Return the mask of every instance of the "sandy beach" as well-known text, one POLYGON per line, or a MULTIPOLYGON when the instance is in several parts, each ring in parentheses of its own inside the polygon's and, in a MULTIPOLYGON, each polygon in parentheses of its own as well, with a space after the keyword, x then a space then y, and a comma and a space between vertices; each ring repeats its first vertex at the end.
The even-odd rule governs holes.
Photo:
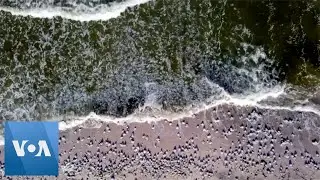
MULTIPOLYGON (((121 125, 110 123, 88 121, 76 127, 60 132, 60 164, 59 177, 48 177, 44 179, 271 179, 320 179, 319 139, 320 117, 313 113, 282 110, 270 110, 251 107, 243 107, 231 105, 220 105, 199 113, 191 117, 173 121, 162 120, 157 122, 146 123, 125 123, 121 125)), ((1 167, 3 172, 3 147, 1 147, 1 167)), ((39 176, 29 179, 41 179, 39 176)), ((12 179, 7 177, 1 177, 1 179, 12 179)))

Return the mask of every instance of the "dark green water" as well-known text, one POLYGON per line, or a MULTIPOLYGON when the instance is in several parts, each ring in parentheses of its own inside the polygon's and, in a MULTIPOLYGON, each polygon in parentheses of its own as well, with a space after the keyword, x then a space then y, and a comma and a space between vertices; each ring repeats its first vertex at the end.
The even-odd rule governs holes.
MULTIPOLYGON (((254 1, 250 0, 234 1, 200 0, 159 0, 129 8, 117 18, 107 20, 84 22, 57 17, 52 19, 16 16, 4 11, 0 11, 0 119, 44 119, 67 114, 72 112, 77 115, 85 115, 92 111, 103 114, 122 116, 132 113, 138 106, 142 106, 152 97, 155 102, 167 110, 180 108, 191 103, 200 102, 210 97, 220 98, 221 90, 231 94, 249 94, 284 83, 304 87, 318 87, 320 83, 320 61, 319 57, 320 45, 320 1, 254 1)), ((8 6, 23 8, 24 4, 16 5, 1 3, 3 7, 8 6)))

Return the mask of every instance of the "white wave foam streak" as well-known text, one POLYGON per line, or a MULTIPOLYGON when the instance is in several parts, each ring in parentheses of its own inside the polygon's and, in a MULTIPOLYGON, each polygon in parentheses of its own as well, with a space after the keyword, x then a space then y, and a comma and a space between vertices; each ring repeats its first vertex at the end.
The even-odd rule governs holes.
POLYGON ((246 98, 236 97, 231 97, 231 95, 229 100, 222 100, 219 102, 212 104, 208 105, 204 110, 206 110, 219 105, 224 104, 233 104, 237 106, 248 106, 255 107, 263 109, 276 110, 283 110, 292 111, 307 112, 316 114, 320 116, 320 109, 314 106, 308 105, 303 106, 303 105, 286 106, 268 105, 260 104, 261 101, 266 100, 269 98, 273 98, 275 99, 281 96, 286 95, 285 88, 285 86, 278 86, 268 92, 261 92, 244 97, 246 98))
POLYGON ((259 106, 259 102, 260 102, 269 98, 276 98, 282 95, 284 95, 286 94, 285 90, 285 86, 276 86, 272 89, 267 90, 269 89, 262 90, 262 89, 258 92, 253 94, 245 95, 241 95, 229 96, 229 99, 223 103, 230 103, 241 106, 259 106))
MULTIPOLYGON (((200 104, 196 106, 195 105, 187 107, 185 111, 177 113, 171 113, 164 111, 157 111, 157 113, 145 115, 147 114, 136 113, 123 118, 119 118, 108 116, 104 116, 98 115, 92 112, 88 116, 82 117, 70 117, 65 121, 61 121, 59 124, 59 130, 63 131, 83 124, 89 120, 93 120, 99 122, 110 122, 120 124, 135 122, 147 122, 149 123, 164 120, 172 121, 177 120, 188 117, 194 117, 194 115, 198 113, 220 105, 226 104, 230 104, 243 107, 248 106, 255 107, 263 109, 278 110, 296 111, 305 112, 311 112, 316 114, 320 116, 320 110, 314 107, 310 106, 295 106, 291 107, 283 106, 278 106, 262 105, 258 103, 269 98, 277 98, 285 94, 285 86, 277 86, 272 89, 267 90, 254 94, 250 95, 234 96, 226 95, 224 99, 218 100, 210 104, 200 104)), ((0 145, 4 144, 2 136, 0 138, 0 145)))
POLYGON ((129 1, 118 3, 110 3, 110 5, 103 4, 98 7, 92 8, 82 5, 74 9, 67 9, 63 7, 55 7, 37 8, 23 9, 19 9, 7 7, 0 7, 0 10, 9 12, 13 15, 22 16, 30 16, 40 18, 51 18, 59 16, 66 19, 70 19, 80 21, 90 21, 107 20, 118 17, 123 12, 129 7, 132 7, 141 4, 149 2, 151 0, 127 0, 129 1))
POLYGON ((84 123, 88 120, 92 120, 106 122, 111 122, 119 124, 134 122, 146 122, 150 123, 165 119, 171 121, 178 120, 187 117, 192 117, 199 112, 204 111, 216 106, 224 104, 233 104, 239 106, 254 106, 264 108, 257 103, 268 98, 276 98, 284 94, 285 86, 278 86, 268 91, 263 91, 256 94, 245 96, 231 96, 229 95, 220 100, 217 100, 210 104, 205 104, 191 105, 181 112, 176 113, 172 113, 165 111, 157 111, 153 113, 146 114, 137 112, 133 114, 126 117, 120 118, 113 117, 109 116, 103 116, 94 114, 96 113, 91 113, 85 117, 70 117, 71 121, 64 121, 59 124, 59 130, 65 130, 80 125, 84 123))
POLYGON ((142 114, 136 113, 122 118, 118 118, 107 116, 96 115, 95 113, 91 113, 85 117, 73 117, 71 122, 62 122, 59 124, 60 130, 64 130, 80 125, 84 123, 88 120, 92 120, 104 122, 111 122, 119 124, 134 122, 147 122, 149 123, 164 120, 172 121, 177 120, 188 117, 192 117, 198 113, 223 104, 230 104, 243 107, 248 106, 255 107, 263 109, 278 110, 296 111, 305 112, 311 112, 316 114, 320 116, 320 112, 317 108, 309 106, 296 106, 292 107, 284 106, 278 106, 262 105, 258 103, 262 101, 271 98, 277 98, 285 94, 285 86, 277 86, 272 89, 259 92, 255 94, 244 96, 233 96, 227 95, 224 99, 218 100, 210 104, 200 104, 196 106, 195 105, 187 107, 185 111, 177 113, 171 113, 163 111, 159 111, 151 115, 142 114))

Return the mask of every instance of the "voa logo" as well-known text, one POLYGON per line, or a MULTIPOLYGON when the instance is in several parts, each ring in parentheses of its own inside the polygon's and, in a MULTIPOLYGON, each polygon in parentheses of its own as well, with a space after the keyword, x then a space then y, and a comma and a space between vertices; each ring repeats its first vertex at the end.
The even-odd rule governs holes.
POLYGON ((5 150, 5 175, 10 176, 18 175, 21 176, 45 176, 49 175, 58 176, 58 160, 59 156, 58 147, 59 135, 58 122, 21 122, 7 121, 5 124, 5 132, 4 134, 5 142, 4 146, 5 150))
MULTIPOLYGON (((27 145, 28 140, 23 140, 20 144, 18 140, 13 140, 12 142, 17 155, 17 156, 21 157, 25 156, 25 150, 24 150, 26 143, 27 145)), ((47 142, 44 140, 40 140, 37 145, 38 147, 38 151, 36 155, 34 155, 40 157, 43 153, 44 155, 45 156, 51 156, 51 154, 48 147, 47 142)), ((31 153, 33 153, 37 150, 36 145, 32 144, 30 144, 27 146, 27 150, 31 153)))

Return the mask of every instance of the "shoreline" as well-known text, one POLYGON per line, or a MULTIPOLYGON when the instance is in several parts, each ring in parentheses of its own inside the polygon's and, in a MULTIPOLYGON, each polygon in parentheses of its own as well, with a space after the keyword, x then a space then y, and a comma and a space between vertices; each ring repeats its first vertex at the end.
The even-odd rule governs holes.
MULTIPOLYGON (((101 123, 114 123, 120 125, 131 123, 152 123, 165 120, 168 121, 178 121, 185 118, 192 118, 196 114, 206 111, 219 106, 236 106, 240 108, 244 108, 251 107, 268 110, 277 110, 281 111, 281 110, 294 112, 313 113, 320 117, 320 108, 317 106, 311 106, 309 105, 305 106, 301 105, 290 107, 286 106, 282 106, 262 105, 258 102, 263 101, 269 98, 277 98, 282 95, 283 95, 285 87, 280 87, 268 92, 262 96, 258 96, 264 92, 258 94, 254 94, 245 99, 234 97, 228 96, 227 99, 222 99, 210 104, 199 104, 193 107, 192 106, 185 108, 185 110, 181 112, 176 113, 172 112, 161 111, 156 114, 139 114, 135 113, 122 118, 114 117, 110 116, 98 115, 92 112, 88 114, 90 115, 79 117, 67 117, 67 120, 59 120, 59 131, 62 132, 82 125, 88 123, 98 124, 101 123)), ((0 147, 4 145, 4 140, 3 136, 0 136, 0 147)))
MULTIPOLYGON (((217 179, 221 178, 230 179, 250 177, 256 179, 270 179, 279 178, 283 170, 292 177, 299 178, 299 173, 304 173, 305 177, 320 176, 319 139, 317 132, 320 127, 320 116, 309 112, 298 112, 287 110, 273 110, 247 106, 243 107, 229 104, 223 104, 197 113, 192 117, 186 117, 175 121, 162 120, 155 122, 132 122, 120 124, 109 122, 97 122, 88 121, 81 125, 60 131, 60 174, 58 179, 86 177, 92 179, 99 179, 99 177, 121 179, 148 179, 152 178, 163 179, 172 178, 179 179, 194 178, 217 179)), ((3 153, 0 153, 0 162, 3 162, 3 153)))

